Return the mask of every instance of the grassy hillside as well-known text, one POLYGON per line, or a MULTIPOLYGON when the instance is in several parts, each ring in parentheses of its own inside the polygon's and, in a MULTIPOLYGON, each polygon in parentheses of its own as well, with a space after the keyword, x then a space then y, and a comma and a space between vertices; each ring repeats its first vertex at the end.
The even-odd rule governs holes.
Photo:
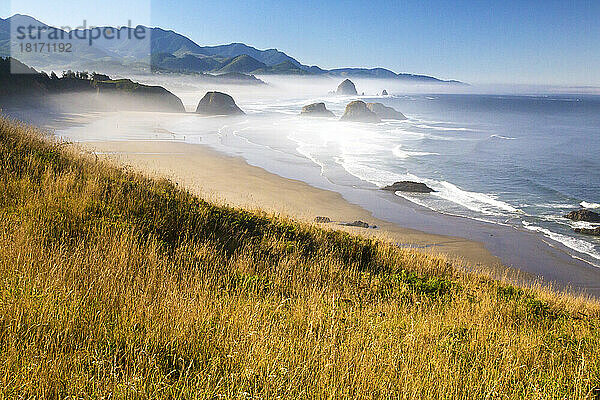
POLYGON ((446 260, 340 232, 329 231, 291 221, 210 204, 163 180, 153 180, 114 167, 40 138, 35 130, 0 118, 0 385, 4 398, 254 398, 455 398, 597 399, 600 395, 600 308, 598 303, 538 289, 524 289, 462 272, 446 260))

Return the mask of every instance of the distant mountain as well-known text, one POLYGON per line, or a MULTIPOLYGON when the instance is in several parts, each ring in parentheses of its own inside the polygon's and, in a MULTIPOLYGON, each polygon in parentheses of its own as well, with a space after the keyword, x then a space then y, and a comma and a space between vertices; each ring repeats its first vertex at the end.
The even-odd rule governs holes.
POLYGON ((301 68, 307 72, 318 75, 319 74, 325 74, 330 72, 317 66, 304 66, 301 68))
POLYGON ((398 79, 403 80, 414 82, 421 82, 428 83, 426 82, 435 83, 446 83, 450 84, 469 85, 464 83, 457 80, 441 80, 437 78, 425 75, 408 74, 402 73, 397 75, 398 79))
POLYGON ((454 80, 443 80, 433 77, 425 75, 409 74, 402 73, 397 74, 392 71, 382 68, 364 69, 366 68, 341 68, 327 71, 325 73, 329 75, 342 77, 384 79, 397 79, 412 82, 435 83, 441 83, 460 84, 465 85, 462 82, 454 80))
POLYGON ((234 84, 238 85, 242 84, 247 85, 266 85, 266 83, 252 75, 234 72, 225 73, 217 75, 209 74, 201 74, 201 79, 204 81, 212 81, 218 84, 234 84))
POLYGON ((151 64, 155 71, 190 72, 210 71, 222 68, 222 63, 210 57, 200 57, 189 54, 187 54, 181 57, 177 57, 172 54, 166 53, 154 53, 151 58, 151 64))
POLYGON ((287 75, 313 75, 301 67, 299 67, 290 61, 285 61, 281 63, 273 66, 265 67, 251 72, 256 75, 280 74, 287 75))
POLYGON ((200 50, 201 47, 188 38, 173 31, 169 30, 164 30, 160 28, 152 28, 151 33, 151 45, 152 53, 164 53, 173 54, 177 53, 184 54, 188 53, 197 54, 202 54, 200 50))
POLYGON ((329 74, 338 76, 347 77, 357 77, 387 79, 392 79, 397 78, 397 74, 389 70, 382 68, 367 69, 361 68, 341 68, 339 69, 335 69, 328 71, 329 74))
MULTIPOLYGON (((128 70, 149 69, 158 72, 168 71, 173 72, 224 74, 231 73, 260 75, 273 74, 296 75, 320 75, 342 77, 385 79, 398 79, 408 82, 443 83, 461 83, 456 81, 444 81, 430 76, 409 74, 398 74, 383 68, 342 68, 326 70, 316 66, 307 66, 290 56, 276 49, 260 50, 242 43, 234 43, 216 46, 201 46, 185 36, 171 30, 142 27, 150 32, 150 41, 97 39, 92 47, 85 41, 73 41, 73 52, 66 54, 55 53, 45 54, 40 53, 19 55, 18 58, 37 69, 56 69, 66 68, 110 71, 124 68, 128 70)), ((10 23, 14 22, 24 26, 30 25, 47 27, 49 26, 28 16, 17 14, 5 20, 0 19, 0 55, 9 55, 10 45, 10 23)), ((122 37, 128 37, 134 28, 123 27, 118 29, 122 37)), ((84 35, 85 31, 75 31, 84 35)))
POLYGON ((275 49, 259 50, 253 47, 240 43, 232 43, 232 44, 216 46, 202 47, 199 53, 206 55, 232 58, 242 55, 247 55, 260 62, 270 66, 277 65, 287 61, 297 67, 302 67, 301 63, 286 54, 275 49))
POLYGON ((262 69, 268 67, 263 63, 246 54, 245 54, 234 57, 233 59, 227 60, 226 64, 216 72, 221 73, 235 72, 242 73, 250 73, 257 70, 262 69))

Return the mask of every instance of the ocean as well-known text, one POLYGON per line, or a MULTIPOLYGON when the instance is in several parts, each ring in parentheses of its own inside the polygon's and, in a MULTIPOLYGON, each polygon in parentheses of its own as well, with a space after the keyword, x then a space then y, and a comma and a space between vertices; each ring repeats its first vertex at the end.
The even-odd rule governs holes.
POLYGON ((599 210, 600 202, 600 96, 551 96, 424 95, 387 98, 378 100, 405 113, 410 119, 405 122, 385 123, 377 127, 373 137, 362 137, 357 141, 342 139, 340 161, 349 173, 380 186, 395 180, 412 180, 424 182, 438 192, 427 195, 397 194, 413 202, 436 211, 537 231, 575 251, 596 265, 600 265, 600 238, 574 233, 574 227, 591 227, 590 224, 572 221, 562 216, 581 207, 599 210), (361 153, 360 147, 370 150, 361 153))

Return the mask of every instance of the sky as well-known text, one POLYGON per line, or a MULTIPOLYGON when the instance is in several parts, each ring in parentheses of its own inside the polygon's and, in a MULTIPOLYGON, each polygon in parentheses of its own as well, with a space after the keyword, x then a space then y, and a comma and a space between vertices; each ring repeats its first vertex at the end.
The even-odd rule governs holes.
POLYGON ((127 25, 129 19, 134 23, 171 29, 187 36, 201 45, 210 45, 242 42, 261 49, 278 48, 305 64, 326 68, 347 67, 384 67, 397 72, 416 73, 479 84, 535 84, 581 86, 600 86, 600 1, 511 0, 497 1, 438 0, 426 1, 361 1, 265 0, 252 2, 235 0, 180 0, 176 1, 152 0, 112 0, 84 2, 69 0, 54 0, 48 3, 37 0, 0 0, 0 17, 5 18, 17 12, 30 15, 50 25, 81 25, 83 20, 93 25, 127 25))

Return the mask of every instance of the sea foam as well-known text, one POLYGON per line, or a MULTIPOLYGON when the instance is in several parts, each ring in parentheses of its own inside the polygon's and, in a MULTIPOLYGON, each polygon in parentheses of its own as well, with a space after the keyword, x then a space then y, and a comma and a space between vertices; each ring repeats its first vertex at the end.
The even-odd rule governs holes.
POLYGON ((598 203, 591 203, 584 201, 583 200, 580 204, 581 206, 585 208, 592 209, 600 208, 600 204, 598 203))
MULTIPOLYGON (((526 221, 522 221, 523 226, 530 231, 538 232, 551 239, 562 244, 567 247, 580 253, 585 254, 599 261, 600 261, 600 253, 595 248, 594 244, 572 237, 566 236, 532 224, 526 221)), ((600 267, 600 263, 593 263, 593 266, 600 267)))

